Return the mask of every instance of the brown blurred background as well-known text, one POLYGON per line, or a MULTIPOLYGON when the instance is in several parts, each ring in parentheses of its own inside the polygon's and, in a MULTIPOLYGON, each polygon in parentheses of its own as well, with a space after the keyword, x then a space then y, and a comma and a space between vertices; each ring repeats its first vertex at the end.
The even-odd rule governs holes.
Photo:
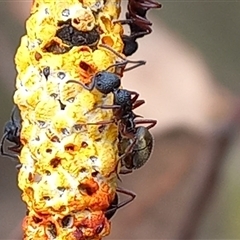
MULTIPOLYGON (((155 140, 155 149, 152 157, 145 167, 123 178, 121 186, 135 192, 137 196, 133 203, 118 211, 112 220, 113 225, 112 232, 108 239, 240 239, 240 152, 239 148, 240 140, 239 134, 240 114, 239 96, 240 88, 240 53, 239 49, 240 35, 240 1, 177 1, 161 1, 163 8, 158 11, 153 11, 148 15, 154 24, 154 30, 152 34, 138 41, 140 45, 139 51, 130 58, 147 60, 147 65, 125 74, 123 81, 124 87, 138 91, 147 103, 137 111, 147 118, 153 118, 158 120, 158 126, 153 129, 155 140)), ((0 121, 1 127, 8 120, 12 106, 12 98, 16 73, 13 59, 21 37, 25 32, 24 23, 29 14, 30 8, 30 1, 0 1, 0 70, 1 84, 0 93, 1 111, 0 121)), ((9 159, 1 158, 0 163, 0 239, 19 239, 21 235, 20 230, 21 221, 25 213, 25 207, 20 198, 20 192, 17 187, 17 173, 14 162, 9 159)))

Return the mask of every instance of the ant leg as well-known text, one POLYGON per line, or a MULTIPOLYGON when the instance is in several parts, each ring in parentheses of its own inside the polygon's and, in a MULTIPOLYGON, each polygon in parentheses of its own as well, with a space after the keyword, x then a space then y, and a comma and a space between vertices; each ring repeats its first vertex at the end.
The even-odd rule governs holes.
POLYGON ((88 85, 90 86, 85 85, 80 82, 76 80, 69 80, 65 83, 69 84, 67 83, 75 83, 80 85, 85 89, 91 91, 92 91, 95 85, 95 81, 93 79, 92 82, 88 85))
POLYGON ((137 100, 133 105, 132 110, 133 110, 140 106, 144 104, 146 102, 143 100, 137 100))
MULTIPOLYGON (((131 154, 132 150, 133 150, 134 146, 136 143, 137 139, 135 138, 131 144, 126 148, 125 153, 120 156, 118 160, 119 163, 121 160, 122 165, 121 163, 121 166, 124 166, 124 161, 122 161, 124 158, 130 154, 131 154)), ((125 170, 120 170, 119 174, 125 174, 132 173, 132 169, 128 170, 130 169, 127 170, 123 169, 125 170)))
POLYGON ((116 55, 118 57, 125 61, 129 62, 131 60, 128 60, 116 51, 109 46, 105 44, 99 44, 99 46, 104 48, 110 51, 116 55))
POLYGON ((19 170, 21 169, 22 165, 23 164, 18 164, 15 166, 16 170, 20 171, 19 170))
POLYGON ((146 128, 149 130, 150 129, 156 125, 157 123, 157 121, 156 120, 148 119, 150 120, 146 119, 142 119, 144 120, 137 120, 136 119, 135 124, 149 124, 146 128))
POLYGON ((121 121, 117 122, 119 123, 118 127, 119 125, 119 132, 121 135, 122 136, 128 139, 133 139, 135 136, 133 132, 131 132, 127 131, 126 127, 121 121))
POLYGON ((22 148, 22 146, 23 145, 19 144, 18 145, 10 147, 8 147, 8 149, 19 154, 22 148))
POLYGON ((8 133, 6 132, 2 137, 1 141, 0 142, 0 152, 2 156, 4 156, 12 158, 18 158, 18 156, 16 155, 14 155, 4 152, 4 143, 8 133))
POLYGON ((130 191, 123 189, 119 187, 117 187, 116 191, 123 194, 130 196, 130 198, 128 200, 124 201, 121 203, 117 205, 117 209, 118 209, 126 205, 134 200, 136 196, 136 194, 130 191))
POLYGON ((2 156, 10 157, 13 158, 11 157, 15 158, 16 156, 9 154, 4 152, 4 146, 3 148, 5 140, 8 134, 7 132, 5 133, 4 133, 1 140, 0 151, 2 156))
POLYGON ((131 101, 132 105, 135 101, 136 103, 137 98, 138 100, 139 95, 140 94, 134 91, 130 91, 128 92, 132 95, 131 96, 133 95, 133 99, 132 97, 131 101))
POLYGON ((13 123, 15 122, 14 115, 17 109, 17 107, 15 104, 11 112, 11 118, 10 118, 13 123))
POLYGON ((121 160, 129 154, 130 154, 133 149, 134 146, 137 140, 137 138, 134 138, 133 142, 126 148, 125 153, 120 156, 119 159, 120 160, 121 160))
POLYGON ((18 156, 16 155, 6 153, 1 151, 1 155, 4 156, 15 159, 18 159, 18 156))
POLYGON ((6 132, 2 137, 0 144, 1 144, 0 147, 1 155, 4 155, 4 151, 3 146, 8 133, 6 132))
POLYGON ((136 194, 127 190, 121 189, 122 188, 117 188, 116 191, 129 196, 131 197, 129 199, 124 201, 120 203, 118 203, 119 201, 117 193, 113 201, 114 204, 109 206, 111 207, 105 211, 105 215, 108 220, 112 217, 117 210, 123 207, 134 200, 136 196, 136 194))
POLYGON ((113 217, 117 210, 117 206, 119 201, 118 196, 118 195, 116 192, 114 199, 111 203, 109 207, 106 209, 105 213, 105 217, 109 220, 113 217))
POLYGON ((129 24, 133 23, 133 20, 131 19, 127 19, 123 20, 113 20, 113 24, 117 23, 121 23, 122 25, 129 24))
POLYGON ((120 163, 119 159, 118 158, 117 163, 115 168, 109 175, 109 177, 112 173, 116 173, 116 175, 119 181, 122 182, 122 181, 119 175, 118 170, 120 163))
MULTIPOLYGON (((123 25, 127 24, 129 25, 131 24, 136 25, 140 25, 138 26, 145 28, 142 26, 145 26, 146 30, 146 31, 139 33, 140 36, 140 34, 144 34, 145 35, 151 33, 148 31, 152 31, 152 30, 148 28, 151 28, 146 26, 150 26, 153 24, 143 16, 138 15, 138 18, 132 19, 118 20, 114 20, 113 23, 121 23, 123 25)), ((131 34, 131 37, 138 37, 136 36, 135 35, 135 34, 131 34)), ((137 32, 136 35, 138 35, 138 34, 137 32)), ((142 6, 141 7, 142 9, 142 6)))
POLYGON ((105 121, 101 121, 93 123, 86 123, 86 125, 105 125, 110 124, 115 122, 115 120, 107 120, 105 121))
MULTIPOLYGON (((137 64, 131 67, 126 68, 125 67, 124 72, 129 71, 142 65, 145 65, 146 63, 147 62, 143 60, 139 60, 139 61, 135 63, 137 64)), ((131 63, 136 62, 134 61, 130 61, 132 62, 128 61, 131 63)))
POLYGON ((127 63, 134 63, 135 65, 131 67, 126 68, 122 71, 124 72, 129 71, 142 65, 145 65, 146 63, 146 61, 142 60, 135 61, 127 60, 126 59, 122 62, 119 62, 111 65, 104 71, 106 71, 113 67, 117 67, 121 66, 123 67, 127 65, 127 63))
MULTIPOLYGON (((109 46, 105 44, 99 44, 99 46, 107 49, 113 53, 118 57, 122 59, 123 61, 124 59, 125 65, 128 63, 132 63, 137 65, 124 69, 124 71, 128 71, 133 69, 139 66, 146 64, 146 61, 142 60, 136 60, 138 61, 130 60, 129 60, 124 57, 120 55, 122 54, 120 54, 109 46)), ((119 65, 121 65, 120 63, 119 65)))
POLYGON ((85 115, 92 111, 96 110, 98 108, 109 110, 110 109, 114 110, 115 109, 119 109, 122 107, 119 105, 100 105, 98 106, 97 106, 88 111, 83 115, 85 115))
POLYGON ((122 107, 119 105, 99 105, 101 106, 97 106, 96 108, 107 109, 119 109, 122 107))
POLYGON ((132 173, 134 171, 131 169, 122 169, 124 170, 120 170, 119 174, 122 174, 123 175, 132 173))
POLYGON ((107 71, 111 68, 114 67, 118 67, 122 66, 122 67, 126 66, 127 62, 125 59, 123 62, 118 62, 109 66, 107 69, 104 70, 107 71))
POLYGON ((148 0, 146 3, 142 2, 137 2, 136 4, 138 8, 147 8, 147 11, 152 8, 160 8, 163 6, 159 3, 154 1, 148 0))

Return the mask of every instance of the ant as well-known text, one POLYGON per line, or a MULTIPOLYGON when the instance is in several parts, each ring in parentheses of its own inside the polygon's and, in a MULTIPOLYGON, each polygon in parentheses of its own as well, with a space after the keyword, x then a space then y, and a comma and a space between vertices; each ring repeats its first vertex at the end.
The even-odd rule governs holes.
POLYGON ((130 36, 126 35, 123 35, 122 38, 124 44, 124 48, 123 52, 125 56, 129 56, 136 52, 138 48, 138 44, 136 40, 152 32, 151 25, 152 27, 152 23, 148 20, 146 16, 148 11, 149 10, 153 8, 161 8, 161 4, 151 0, 141 0, 143 1, 135 0, 129 0, 128 3, 128 11, 126 14, 126 20, 117 20, 113 22, 117 23, 115 22, 119 22, 122 24, 128 24, 130 28, 130 36))
POLYGON ((8 149, 17 153, 19 153, 22 147, 22 144, 20 138, 21 125, 20 120, 18 120, 14 119, 14 115, 17 108, 15 105, 12 111, 10 120, 6 123, 4 129, 4 133, 1 140, 0 147, 1 155, 4 156, 14 158, 18 157, 17 156, 4 152, 4 144, 5 140, 8 140, 10 142, 15 143, 15 145, 10 147, 8 147, 8 149))
POLYGON ((93 123, 87 123, 87 125, 103 125, 113 123, 118 123, 119 125, 120 138, 122 137, 128 139, 122 141, 126 141, 131 144, 123 150, 125 153, 121 156, 119 160, 126 160, 127 163, 123 164, 130 169, 135 169, 141 167, 148 159, 151 153, 152 149, 153 140, 148 130, 156 125, 156 120, 149 120, 143 119, 139 120, 135 120, 138 116, 132 111, 146 102, 143 100, 138 100, 139 95, 137 92, 119 88, 121 83, 120 77, 113 73, 106 71, 101 71, 95 75, 90 86, 86 86, 74 80, 67 81, 69 82, 74 82, 83 86, 86 90, 92 91, 94 87, 103 94, 113 93, 114 98, 112 105, 101 105, 97 106, 89 111, 92 111, 98 108, 105 109, 112 109, 113 111, 114 118, 110 120, 106 120, 93 123), (150 124, 147 128, 141 127, 136 128, 136 124, 147 124, 146 123, 150 124))
POLYGON ((144 103, 144 100, 137 100, 139 94, 135 92, 130 91, 123 89, 119 89, 113 92, 114 96, 114 100, 113 105, 105 105, 94 107, 96 108, 98 107, 104 109, 113 109, 114 119, 110 120, 102 121, 95 123, 88 123, 88 125, 94 125, 98 124, 103 125, 112 123, 116 122, 119 123, 119 133, 120 131, 119 140, 120 138, 119 147, 120 153, 122 154, 119 159, 122 163, 128 170, 121 170, 120 173, 121 174, 131 173, 132 171, 141 167, 145 164, 150 157, 153 147, 153 138, 149 130, 151 128, 155 126, 157 122, 156 120, 146 119, 141 119, 135 120, 139 116, 134 113, 133 110, 144 103), (146 127, 141 126, 136 127, 137 124, 150 124, 146 127), (134 94, 134 98, 130 97, 134 94))
POLYGON ((145 100, 137 100, 139 94, 135 92, 122 89, 118 89, 113 91, 114 97, 113 105, 104 105, 95 107, 95 108, 109 109, 113 109, 114 119, 110 120, 101 121, 94 123, 88 123, 88 125, 103 125, 112 123, 117 122, 119 125, 119 140, 119 148, 121 155, 119 159, 122 163, 128 170, 121 170, 120 173, 121 174, 131 173, 132 171, 141 167, 145 164, 150 157, 153 147, 153 138, 149 130, 156 125, 157 121, 150 119, 141 119, 135 120, 139 116, 134 113, 133 110, 143 104, 145 100), (146 127, 141 126, 137 127, 135 126, 139 124, 150 124, 146 127), (134 96, 132 99, 132 94, 134 96))
POLYGON ((119 202, 119 198, 117 192, 116 194, 113 201, 112 202, 105 212, 105 217, 109 220, 113 217, 117 210, 125 206, 134 200, 136 196, 134 193, 124 189, 118 187, 115 191, 129 196, 131 197, 129 199, 124 201, 120 203, 119 202))

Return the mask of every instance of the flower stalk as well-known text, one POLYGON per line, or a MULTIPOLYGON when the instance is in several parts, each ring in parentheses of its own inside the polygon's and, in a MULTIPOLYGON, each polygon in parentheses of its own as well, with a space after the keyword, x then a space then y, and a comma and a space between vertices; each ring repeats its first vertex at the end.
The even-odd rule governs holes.
MULTIPOLYGON (((125 68, 128 63, 135 63, 137 67, 146 63, 142 61, 129 61, 124 58, 137 50, 136 39, 151 32, 150 23, 146 17, 146 12, 151 8, 155 8, 161 6, 149 0, 137 3, 129 0, 129 10, 133 17, 133 21, 124 21, 118 20, 120 12, 120 0, 68 0, 62 1, 40 0, 33 0, 31 14, 26 23, 26 35, 22 37, 15 59, 17 71, 16 88, 14 95, 14 101, 20 111, 21 120, 21 131, 19 139, 11 141, 16 143, 20 162, 18 178, 18 184, 22 192, 22 198, 27 206, 27 214, 23 222, 24 239, 28 240, 37 239, 101 239, 110 233, 110 219, 116 210, 134 199, 135 194, 117 187, 118 174, 130 172, 142 166, 148 159, 152 150, 153 140, 148 130, 156 124, 156 120, 139 120, 135 122, 136 116, 132 110, 143 104, 144 100, 138 100, 138 93, 122 89, 120 80, 125 70, 129 70, 135 67, 125 68), (119 203, 117 192, 130 196, 130 200, 119 203), (130 27, 132 36, 124 36, 123 25, 127 23, 130 27), (141 124, 151 124, 147 127, 135 127, 141 124), (129 169, 125 172, 120 169, 125 165, 129 169), (122 96, 128 97, 121 104, 120 100, 122 96), (136 12, 133 11, 136 3, 136 12), (115 80, 117 85, 113 86, 115 80)), ((3 137, 11 142, 7 132, 3 137)))
POLYGON ((54 1, 35 0, 32 5, 31 14, 26 24, 27 34, 23 36, 15 58, 18 74, 16 82, 16 91, 14 95, 14 100, 20 110, 22 121, 21 141, 23 145, 19 159, 21 164, 18 177, 19 186, 22 191, 22 199, 27 205, 28 212, 23 223, 24 239, 100 239, 110 233, 110 223, 103 213, 114 199, 117 183, 117 176, 118 150, 117 146, 118 132, 118 126, 112 123, 105 126, 93 125, 85 125, 90 122, 95 122, 113 118, 113 110, 97 109, 92 111, 94 106, 112 102, 112 95, 103 96, 98 90, 91 92, 76 84, 66 82, 70 80, 80 80, 85 84, 89 83, 93 74, 106 69, 116 61, 116 55, 103 48, 98 47, 99 44, 110 44, 115 51, 121 52, 123 46, 120 35, 122 31, 121 24, 111 24, 112 19, 116 19, 120 13, 119 1, 107 1, 104 5, 103 2, 67 0, 62 2, 54 1))

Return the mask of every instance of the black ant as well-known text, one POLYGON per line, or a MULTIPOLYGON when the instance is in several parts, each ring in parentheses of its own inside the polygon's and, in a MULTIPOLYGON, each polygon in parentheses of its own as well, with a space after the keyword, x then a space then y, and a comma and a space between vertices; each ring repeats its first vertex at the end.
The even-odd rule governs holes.
POLYGON ((104 109, 113 109, 114 119, 110 120, 102 121, 95 123, 88 123, 88 125, 92 125, 98 124, 103 125, 116 122, 119 123, 119 140, 119 148, 121 155, 119 159, 122 163, 122 166, 124 166, 129 170, 121 170, 120 174, 130 173, 134 170, 139 168, 143 166, 147 161, 149 159, 152 152, 153 144, 153 138, 149 130, 151 128, 155 126, 157 122, 156 120, 140 119, 136 120, 137 115, 132 111, 137 107, 143 104, 145 100, 137 100, 139 93, 133 92, 123 89, 119 89, 113 92, 114 96, 114 100, 113 105, 103 105, 97 107, 104 109), (150 124, 146 127, 140 126, 136 127, 137 124, 150 124), (132 98, 132 94, 134 97, 132 98))
POLYGON ((17 108, 15 105, 12 111, 10 120, 6 123, 4 129, 4 133, 1 140, 1 144, 0 149, 2 157, 3 156, 14 158, 18 157, 17 156, 4 152, 4 144, 5 140, 8 140, 10 142, 15 143, 15 145, 10 147, 8 147, 8 149, 14 152, 19 153, 22 147, 22 144, 20 138, 21 124, 20 120, 18 120, 14 119, 14 115, 17 108))
POLYGON ((118 187, 115 191, 129 196, 131 197, 129 199, 124 201, 120 203, 119 202, 119 198, 117 192, 116 194, 114 198, 114 199, 110 205, 106 210, 105 213, 105 217, 109 220, 113 217, 117 210, 125 206, 134 200, 136 196, 134 193, 124 189, 118 187))
POLYGON ((127 171, 121 170, 119 174, 129 173, 133 170, 137 169, 144 165, 149 158, 151 154, 153 146, 153 138, 149 130, 156 125, 157 121, 150 119, 141 119, 135 120, 139 116, 134 113, 133 110, 143 104, 145 100, 137 100, 139 94, 135 92, 130 91, 123 89, 118 89, 113 92, 114 96, 114 100, 113 105, 104 105, 95 107, 95 109, 98 107, 104 109, 113 109, 114 119, 110 120, 101 121, 94 123, 88 123, 88 125, 103 125, 112 123, 117 122, 119 125, 119 140, 119 148, 121 155, 119 159, 122 163, 122 166, 124 166, 128 169, 127 171), (135 126, 139 124, 150 124, 146 127, 141 126, 137 127, 135 126), (132 99, 132 94, 134 96, 132 99))
POLYGON ((151 33, 152 31, 151 27, 152 23, 148 20, 146 16, 148 11, 149 10, 153 8, 161 8, 161 4, 151 0, 129 0, 128 3, 128 11, 126 14, 126 20, 118 20, 114 22, 119 22, 122 24, 128 24, 130 28, 130 36, 126 35, 123 35, 122 38, 124 45, 123 54, 124 52, 125 56, 129 56, 136 52, 138 48, 138 44, 136 40, 146 35, 151 33))
POLYGON ((134 169, 139 167, 143 165, 148 159, 152 150, 152 145, 153 141, 147 134, 149 129, 156 125, 156 120, 135 120, 135 118, 139 116, 132 111, 146 102, 143 100, 137 100, 139 96, 137 92, 124 89, 119 89, 121 82, 120 77, 116 74, 105 71, 101 71, 95 75, 90 86, 88 87, 74 80, 67 81, 77 83, 83 86, 86 90, 92 91, 94 87, 103 94, 113 93, 114 99, 112 105, 103 105, 97 106, 89 111, 92 111, 98 108, 107 109, 112 109, 113 111, 114 119, 96 122, 97 123, 87 123, 87 125, 103 125, 113 123, 118 123, 119 125, 120 138, 127 138, 127 141, 132 141, 128 147, 124 149, 124 154, 119 158, 125 160, 132 159, 131 167, 129 162, 129 164, 124 164, 129 168, 134 169), (146 124, 146 123, 150 124, 147 128, 141 127, 136 128, 136 124, 146 124), (142 144, 141 138, 144 138, 144 142, 142 144), (137 157, 141 157, 138 163, 137 157), (151 142, 149 146, 148 140, 151 142), (141 150, 143 146, 144 150, 141 150), (137 146, 134 148, 135 144, 137 146))

